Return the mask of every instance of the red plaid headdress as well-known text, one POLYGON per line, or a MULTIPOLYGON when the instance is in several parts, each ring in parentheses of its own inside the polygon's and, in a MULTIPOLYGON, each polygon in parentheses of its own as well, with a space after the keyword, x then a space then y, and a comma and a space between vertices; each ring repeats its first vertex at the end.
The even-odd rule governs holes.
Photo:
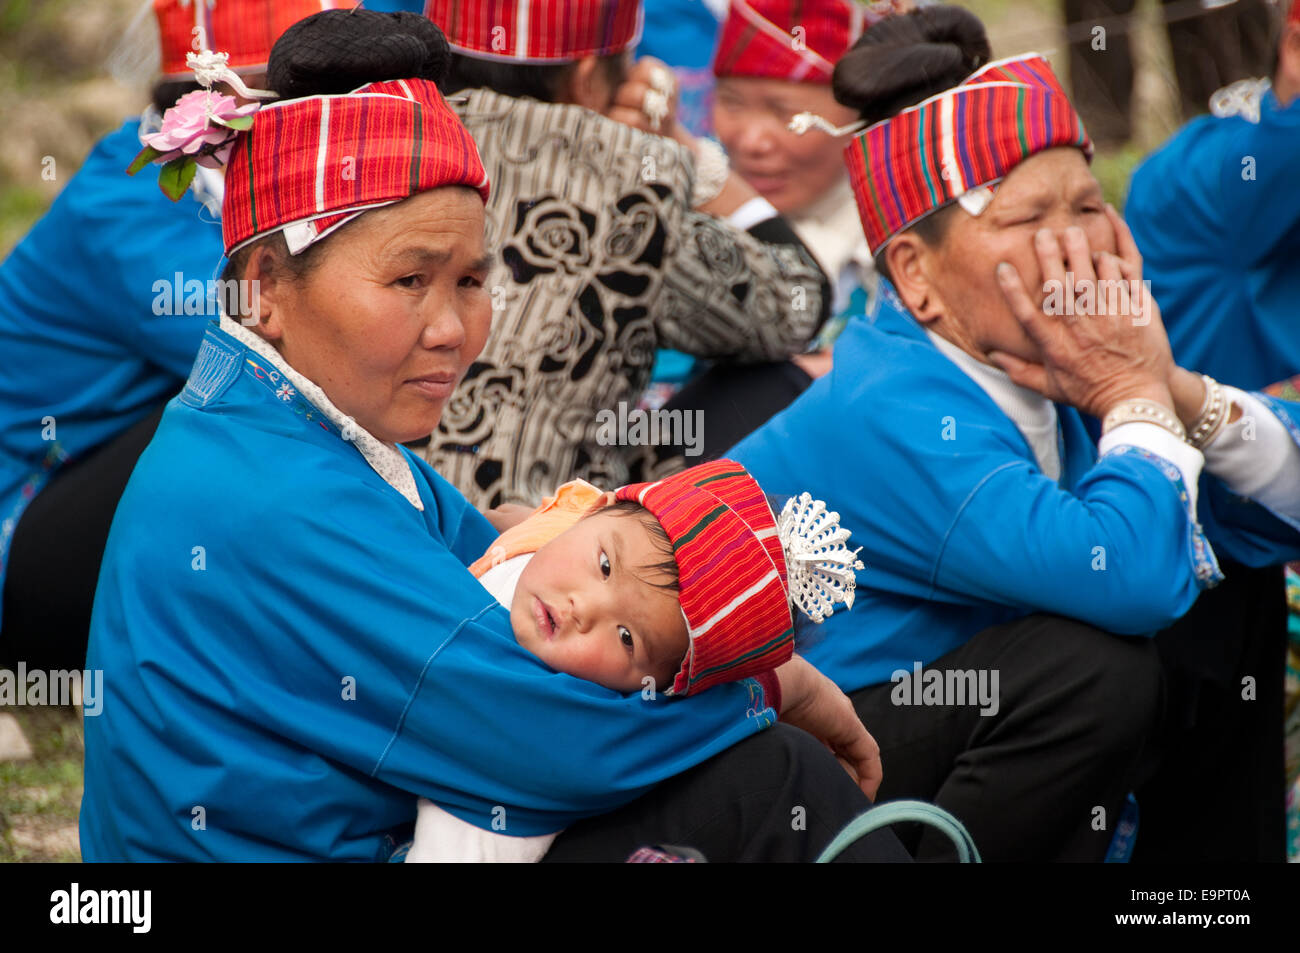
POLYGON ((672 542, 679 573, 680 602, 691 644, 669 694, 685 694, 765 672, 787 661, 794 651, 790 572, 795 574, 796 603, 818 623, 839 600, 851 607, 853 600, 853 567, 862 565, 842 544, 849 534, 838 527, 838 516, 804 494, 775 518, 762 489, 739 463, 724 459, 696 466, 659 482, 628 485, 615 491, 616 499, 637 501, 654 515, 672 542), (788 571, 787 555, 794 563, 788 571))
POLYGON ((559 63, 576 61, 590 55, 603 56, 631 48, 639 42, 642 28, 642 9, 640 0, 445 0, 427 0, 424 14, 443 30, 452 50, 474 57, 514 62, 559 63))
POLYGON ((238 135, 226 172, 222 224, 227 255, 251 240, 283 228, 290 252, 295 253, 367 209, 397 202, 417 193, 447 184, 475 187, 486 202, 489 194, 488 179, 473 139, 443 99, 433 82, 415 78, 368 84, 348 95, 309 97, 265 104, 256 115, 251 130, 238 135))
POLYGON ((159 24, 162 56, 162 72, 167 79, 189 79, 193 76, 186 63, 186 54, 207 49, 221 50, 230 53, 229 67, 239 73, 265 70, 272 46, 285 30, 299 20, 318 12, 352 4, 343 0, 154 0, 154 9, 159 24))
POLYGON ((1091 159, 1093 145, 1073 107, 1041 54, 1030 54, 988 64, 954 87, 865 130, 846 147, 845 156, 866 237, 873 255, 893 236, 955 199, 977 214, 989 196, 976 191, 999 182, 1019 163, 1035 153, 1059 146, 1075 146, 1091 159))
POLYGON ((731 0, 713 62, 713 72, 717 77, 743 76, 829 84, 835 64, 865 29, 892 12, 892 1, 862 4, 853 0, 731 0))

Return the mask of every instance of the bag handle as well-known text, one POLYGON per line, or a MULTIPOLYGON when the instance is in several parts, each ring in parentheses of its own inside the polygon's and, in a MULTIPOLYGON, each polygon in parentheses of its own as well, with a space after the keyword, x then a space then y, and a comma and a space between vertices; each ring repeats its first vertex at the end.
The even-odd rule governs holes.
POLYGON ((938 830, 950 839, 956 847, 960 863, 982 863, 981 857, 971 835, 956 817, 936 805, 916 800, 898 800, 876 806, 849 822, 836 836, 817 859, 816 863, 828 863, 865 835, 894 823, 907 822, 920 823, 938 830))

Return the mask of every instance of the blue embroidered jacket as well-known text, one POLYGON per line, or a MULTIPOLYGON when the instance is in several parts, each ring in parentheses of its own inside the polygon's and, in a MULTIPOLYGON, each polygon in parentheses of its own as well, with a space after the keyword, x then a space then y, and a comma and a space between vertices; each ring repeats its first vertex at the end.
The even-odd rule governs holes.
POLYGON ((97 145, 45 215, 0 267, 0 583, 3 579, 9 545, 21 514, 62 462, 85 455, 125 431, 181 388, 212 312, 205 286, 222 259, 221 227, 189 196, 174 204, 159 191, 155 170, 146 169, 132 179, 124 171, 140 148, 137 119, 132 119, 97 145), (205 288, 203 295, 185 293, 185 283, 205 288), (155 289, 158 280, 166 283, 166 294, 155 289))
POLYGON ((489 523, 425 463, 406 453, 424 509, 419 511, 370 467, 357 448, 266 361, 214 325, 208 329, 188 384, 168 405, 155 437, 139 461, 117 511, 101 570, 86 664, 103 672, 103 713, 86 719, 85 790, 80 819, 81 849, 86 860, 377 860, 411 832, 419 794, 479 827, 521 835, 543 834, 626 803, 658 782, 691 767, 775 721, 756 680, 720 686, 697 697, 647 700, 554 672, 515 642, 507 613, 465 569, 497 536, 489 523))
MULTIPOLYGON (((1175 465, 1138 447, 1120 447, 1100 459, 1077 411, 1058 405, 1062 473, 1059 483, 1044 475, 1022 433, 983 390, 934 346, 883 280, 873 313, 852 318, 836 344, 833 368, 793 404, 726 454, 744 464, 769 493, 797 494, 806 490, 839 512, 866 567, 859 571, 855 605, 825 621, 800 652, 848 692, 889 680, 893 672, 936 660, 985 628, 1038 610, 1073 617, 1119 634, 1147 634, 1168 625, 1189 608, 1202 588, 1222 578, 1213 549, 1252 566, 1300 557, 1300 531, 1203 473, 1199 489, 1199 524, 1175 465)), ((1300 407, 1256 395, 1270 405, 1300 443, 1300 407)))

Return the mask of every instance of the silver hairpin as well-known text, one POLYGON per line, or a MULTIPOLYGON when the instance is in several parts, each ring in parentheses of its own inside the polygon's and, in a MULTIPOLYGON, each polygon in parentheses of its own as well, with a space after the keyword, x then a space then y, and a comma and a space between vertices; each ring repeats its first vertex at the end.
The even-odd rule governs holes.
POLYGON ((835 126, 823 117, 809 111, 805 111, 794 115, 789 122, 787 128, 797 135, 803 135, 813 128, 819 129, 835 137, 840 137, 856 133, 866 128, 869 124, 862 120, 840 127, 835 126))

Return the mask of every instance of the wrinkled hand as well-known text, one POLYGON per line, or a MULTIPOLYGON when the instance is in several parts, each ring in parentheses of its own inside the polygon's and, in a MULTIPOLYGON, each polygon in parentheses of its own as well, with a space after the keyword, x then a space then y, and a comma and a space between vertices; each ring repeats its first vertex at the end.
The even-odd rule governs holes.
POLYGON ((677 121, 678 95, 676 78, 669 67, 657 58, 645 57, 635 63, 624 82, 615 92, 613 103, 605 115, 609 118, 645 131, 672 138, 678 137, 677 121), (664 111, 657 123, 645 111, 649 92, 651 105, 657 101, 664 111))
POLYGON ((809 663, 797 655, 775 670, 781 686, 782 700, 781 720, 804 730, 820 740, 831 750, 868 797, 873 800, 883 778, 879 746, 864 726, 847 696, 830 680, 809 663))
POLYGON ((524 505, 513 503, 505 503, 493 509, 485 511, 484 515, 496 530, 501 533, 523 521, 535 508, 524 505))
POLYGON ((1131 234, 1119 214, 1108 204, 1106 212, 1116 232, 1118 255, 1105 252, 1093 253, 1083 230, 1073 226, 1065 232, 1064 249, 1051 230, 1043 229, 1033 239, 1044 283, 1045 300, 1041 306, 1033 299, 1013 265, 999 264, 996 279, 1013 314, 1043 353, 1040 365, 1000 351, 990 352, 989 358, 1019 384, 1099 418, 1123 399, 1146 398, 1173 407, 1168 385, 1175 366, 1156 302, 1142 283, 1142 260, 1131 234), (1087 314, 1065 314, 1070 308, 1086 310, 1087 314), (1077 297, 1091 293, 1091 304, 1077 297), (1130 294, 1131 282, 1136 282, 1137 295, 1130 294), (1075 294, 1074 303, 1063 300, 1075 294))

